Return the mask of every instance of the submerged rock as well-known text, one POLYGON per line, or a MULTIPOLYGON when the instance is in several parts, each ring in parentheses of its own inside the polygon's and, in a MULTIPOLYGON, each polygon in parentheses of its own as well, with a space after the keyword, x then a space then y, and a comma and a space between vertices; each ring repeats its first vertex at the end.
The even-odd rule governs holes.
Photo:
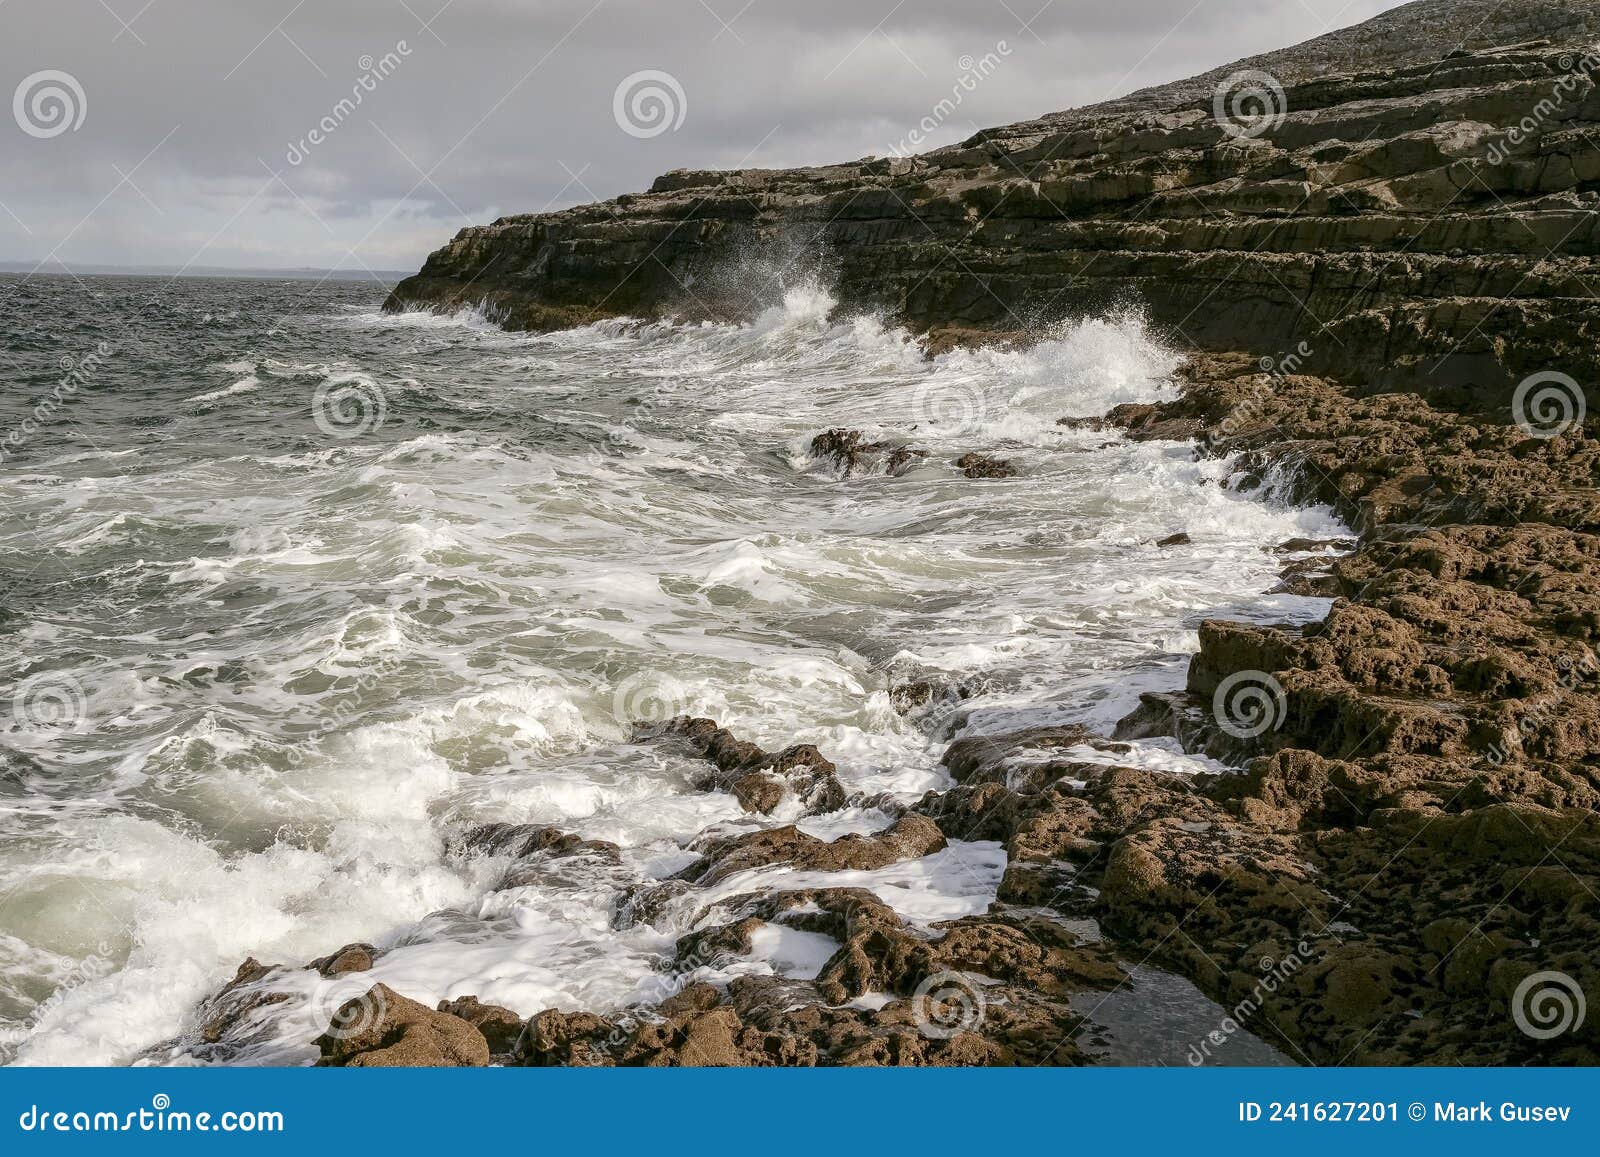
POLYGON ((832 461, 844 479, 876 472, 899 477, 927 456, 926 451, 887 441, 869 441, 859 430, 833 429, 813 437, 809 450, 813 457, 832 461))
POLYGON ((971 452, 960 457, 955 464, 970 479, 999 479, 1013 477, 1017 472, 1010 461, 975 452, 971 452))
POLYGON ((691 755, 710 762, 716 769, 696 778, 695 785, 702 790, 730 791, 747 811, 769 815, 790 795, 807 811, 818 814, 837 810, 845 805, 845 792, 837 777, 835 765, 810 744, 794 745, 772 754, 718 726, 714 720, 681 716, 658 723, 636 722, 633 727, 632 742, 665 742, 677 745, 691 755))

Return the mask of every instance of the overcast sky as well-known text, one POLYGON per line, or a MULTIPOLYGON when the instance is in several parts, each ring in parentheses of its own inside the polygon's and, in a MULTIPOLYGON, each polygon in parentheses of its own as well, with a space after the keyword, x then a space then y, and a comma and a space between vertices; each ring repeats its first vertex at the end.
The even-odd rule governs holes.
POLYGON ((1397 5, 1397 0, 298 0, 0 0, 0 95, 13 95, 11 115, 0 120, 0 260, 120 264, 411 269, 462 225, 644 189, 666 169, 817 164, 891 152, 957 85, 967 66, 988 72, 919 146, 946 145, 982 128, 1122 94, 1356 23, 1397 5), (620 83, 647 71, 633 86, 665 95, 667 117, 648 91, 615 107, 620 83))

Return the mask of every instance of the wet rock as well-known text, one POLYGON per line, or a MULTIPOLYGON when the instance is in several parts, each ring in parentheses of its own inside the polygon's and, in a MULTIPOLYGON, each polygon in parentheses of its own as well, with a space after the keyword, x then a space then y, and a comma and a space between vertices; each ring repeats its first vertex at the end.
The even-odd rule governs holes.
POLYGON ((1121 429, 1125 436, 1132 441, 1171 440, 1184 441, 1197 437, 1203 429, 1203 423, 1197 418, 1173 415, 1170 411, 1157 404, 1127 403, 1113 408, 1106 415, 1104 421, 1108 428, 1121 429))
POLYGON ((845 792, 837 777, 835 765, 824 757, 813 744, 797 744, 773 754, 735 736, 709 719, 683 716, 657 723, 635 723, 632 742, 662 742, 675 744, 691 756, 709 761, 715 769, 694 780, 698 789, 727 791, 735 796, 746 811, 769 815, 791 794, 809 813, 820 814, 837 810, 845 805, 845 792))
POLYGON ((760 918, 750 917, 732 924, 718 926, 686 934, 678 939, 675 946, 675 962, 680 971, 687 971, 700 967, 719 967, 734 958, 749 957, 753 952, 752 935, 765 924, 760 918))
POLYGON ((1141 694, 1139 706, 1118 722, 1113 731, 1114 741, 1127 741, 1167 737, 1177 738, 1188 751, 1204 749, 1205 739, 1215 728, 1215 723, 1201 699, 1184 693, 1163 693, 1147 692, 1141 694))
POLYGON ((687 880, 671 880, 638 882, 624 888, 617 904, 613 919, 613 928, 624 929, 641 924, 654 924, 661 918, 671 904, 692 891, 692 887, 687 880))
POLYGON ((975 452, 969 452, 958 459, 955 464, 966 477, 973 479, 998 479, 1014 477, 1017 472, 1011 461, 975 452))
POLYGON ((965 723, 967 711, 965 705, 969 700, 991 688, 990 680, 982 677, 952 678, 936 677, 896 684, 890 688, 890 700, 898 713, 914 720, 922 730, 938 739, 946 738, 965 723))
POLYGON ((1338 598, 1345 593, 1341 582, 1325 559, 1305 559, 1288 563, 1283 567, 1279 584, 1272 593, 1284 593, 1312 597, 1338 598))
MULTIPOLYGON (((653 1007, 638 1007, 615 1019, 549 1010, 531 1019, 517 1049, 518 1060, 526 1064, 683 1066, 687 1065, 814 1066, 1077 1064, 1085 1059, 1070 1039, 1083 1023, 1064 995, 1037 992, 1025 986, 951 971, 923 973, 936 959, 924 953, 915 969, 921 988, 874 1009, 824 1004, 815 984, 767 976, 736 976, 725 995, 708 984, 695 984, 653 1007)), ((947 953, 952 957, 979 959, 995 968, 1057 979, 1053 966, 1086 974, 1061 987, 1111 984, 1112 974, 1083 959, 1065 963, 1074 950, 1056 933, 1044 931, 1042 943, 1026 935, 986 939, 975 922, 956 930, 947 953)), ((913 948, 926 942, 904 934, 896 924, 886 926, 913 948)))
POLYGON ((326 956, 311 961, 306 967, 315 970, 325 977, 331 978, 350 973, 371 970, 378 952, 372 945, 364 943, 351 943, 326 956))
POLYGON ((974 735, 955 740, 946 750, 942 763, 960 783, 1009 782, 1014 786, 1024 779, 1040 787, 1060 778, 1091 770, 1087 765, 1069 760, 1040 760, 1039 753, 1084 746, 1112 754, 1124 753, 1129 749, 1124 742, 1106 740, 1079 724, 1033 728, 997 735, 974 735))
POLYGON ((267 966, 251 957, 242 962, 230 982, 202 1004, 199 1010, 198 1036, 205 1045, 213 1045, 241 1036, 259 1009, 281 1003, 291 998, 289 993, 266 990, 257 987, 260 982, 282 970, 276 966, 267 966))
POLYGON ((908 813, 885 831, 875 835, 848 834, 830 842, 805 834, 792 825, 714 840, 704 846, 701 858, 678 874, 676 878, 707 887, 737 873, 774 864, 787 864, 798 870, 824 871, 871 870, 904 860, 922 858, 945 847, 946 842, 937 825, 925 817, 908 813))
POLYGON ((890 688, 891 703, 900 714, 910 714, 924 709, 942 707, 951 708, 978 693, 978 685, 971 682, 936 678, 917 680, 896 685, 890 688))
POLYGON ((1348 538, 1316 539, 1298 537, 1281 542, 1273 548, 1276 552, 1283 553, 1333 552, 1342 553, 1356 549, 1356 541, 1348 538))
POLYGON ((613 863, 618 862, 620 850, 616 845, 605 841, 586 840, 550 825, 491 823, 470 829, 455 846, 459 851, 509 856, 517 860, 525 860, 539 855, 552 856, 585 855, 613 863))
POLYGON ((523 1021, 515 1012, 502 1006, 481 1003, 475 995, 467 995, 439 1002, 437 1011, 460 1019, 473 1026, 483 1035, 491 1053, 496 1055, 509 1054, 523 1032, 523 1021))
POLYGON ((337 1010, 327 1032, 314 1041, 320 1051, 319 1067, 445 1067, 486 1066, 490 1060, 490 1048, 483 1032, 458 1016, 430 1009, 378 982, 366 993, 347 1001, 337 1010))
POLYGON ((844 479, 876 472, 899 477, 927 456, 926 451, 886 441, 870 441, 858 430, 832 429, 814 437, 810 445, 811 457, 832 461, 844 479))
POLYGON ((496 890, 560 883, 601 870, 615 868, 621 863, 620 848, 607 841, 587 840, 550 825, 491 823, 472 828, 449 846, 456 855, 513 856, 513 861, 496 885, 496 890))
POLYGON ((1160 548, 1164 548, 1182 545, 1190 545, 1193 541, 1187 532, 1178 532, 1158 540, 1153 544, 1160 548))

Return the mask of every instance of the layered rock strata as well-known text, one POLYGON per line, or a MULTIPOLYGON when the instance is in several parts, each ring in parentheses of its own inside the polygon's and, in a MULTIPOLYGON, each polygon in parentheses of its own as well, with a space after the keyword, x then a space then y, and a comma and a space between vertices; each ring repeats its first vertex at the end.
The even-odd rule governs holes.
POLYGON ((1557 365, 1587 384, 1600 377, 1600 287, 1594 255, 1600 238, 1600 93, 1595 92, 1600 7, 1580 0, 1421 0, 1348 30, 1103 104, 984 131, 959 144, 920 155, 787 170, 672 171, 646 192, 558 212, 512 216, 463 230, 392 292, 389 309, 486 304, 510 328, 553 329, 618 315, 740 316, 752 301, 770 300, 780 275, 820 262, 844 309, 874 309, 909 326, 957 340, 1034 333, 1057 319, 1132 304, 1187 348, 1252 351, 1373 389, 1400 388, 1482 408, 1503 409, 1525 376, 1557 365))

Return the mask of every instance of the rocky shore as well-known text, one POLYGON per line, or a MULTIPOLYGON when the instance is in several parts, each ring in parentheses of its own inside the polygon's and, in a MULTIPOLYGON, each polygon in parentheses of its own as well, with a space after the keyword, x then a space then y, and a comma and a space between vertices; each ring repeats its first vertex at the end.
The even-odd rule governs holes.
MULTIPOLYGON (((1109 738, 1075 727, 960 736, 943 759, 957 786, 903 809, 888 801, 850 800, 900 813, 882 833, 823 841, 787 825, 703 844, 696 862, 619 904, 617 926, 650 920, 663 898, 705 890, 707 921, 662 962, 664 999, 618 1012, 541 1011, 527 1019, 464 994, 431 1010, 380 984, 350 999, 318 1042, 324 1064, 696 1065, 1087 1064, 1084 1010, 1128 982, 1132 965, 1156 964, 1186 977, 1228 1011, 1212 1049, 1243 1028, 1306 1064, 1591 1064, 1600 1062, 1600 1024, 1563 1014, 1560 999, 1600 991, 1600 663, 1600 445, 1590 424, 1547 438, 1435 408, 1413 395, 1356 396, 1323 378, 1267 373, 1249 356, 1195 356, 1185 368, 1183 397, 1165 405, 1120 407, 1101 421, 1133 438, 1195 438, 1198 451, 1235 460, 1234 485, 1251 490, 1274 478, 1284 500, 1333 504, 1361 536, 1313 582, 1338 598, 1325 621, 1297 630, 1207 621, 1183 692, 1148 696, 1109 738), (949 840, 1000 840, 1008 865, 991 911, 919 933, 865 889, 817 887, 723 898, 711 889, 738 871, 776 864, 808 871, 866 870, 938 852, 949 840), (823 933, 842 944, 813 981, 742 976, 724 989, 690 980, 696 968, 751 954, 753 935, 772 925, 823 933), (1240 765, 1239 773, 1185 778, 1116 765, 1126 740, 1159 734, 1240 765)), ((748 812, 769 813, 788 795, 816 814, 846 802, 827 756, 808 744, 768 753, 704 719, 639 726, 635 741, 671 744, 706 763, 701 789, 733 792, 748 812)), ((575 857, 615 859, 616 848, 544 828, 494 825, 468 834, 467 843, 516 852, 512 875, 556 871, 575 857)), ((221 992, 201 1014, 213 1043, 248 1023, 270 971, 247 961, 248 1001, 221 992)), ((935 683, 900 688, 901 709, 951 719, 963 689, 935 683)), ((354 944, 308 966, 324 973, 370 969, 373 950, 354 944)), ((1285 581, 1308 582, 1304 567, 1289 566, 1285 581)))
MULTIPOLYGON (((697 925, 662 963, 662 997, 624 1010, 501 1010, 463 992, 431 1009, 379 983, 355 992, 317 1042, 322 1065, 1093 1064, 1087 1013, 1150 964, 1187 978, 1226 1012, 1195 1064, 1248 1031, 1302 1064, 1600 1064, 1600 1016, 1584 1014, 1600 980, 1600 432, 1586 414, 1600 363, 1600 308, 1591 286, 1600 209, 1600 99, 1586 64, 1600 21, 1595 3, 1423 0, 1354 29, 1109 104, 991 131, 926 156, 786 172, 668 173, 649 194, 465 230, 393 293, 392 308, 489 302, 511 327, 551 328, 618 314, 723 313, 716 271, 748 246, 826 246, 845 307, 877 307, 939 341, 1012 338, 1073 307, 1136 300, 1189 352, 1178 399, 1078 420, 1120 438, 1184 440, 1234 466, 1228 486, 1282 502, 1330 504, 1357 534, 1355 543, 1286 543, 1285 589, 1335 599, 1325 620, 1294 629, 1206 621, 1182 691, 1150 695, 1108 736, 1069 726, 984 735, 960 729, 963 688, 929 681, 896 689, 901 711, 955 737, 943 759, 956 786, 913 803, 846 797, 826 753, 806 744, 772 753, 703 718, 640 725, 634 742, 672 745, 705 765, 698 789, 732 793, 749 814, 880 806, 893 822, 879 833, 822 840, 787 824, 697 845, 695 862, 618 903, 616 927, 650 921, 664 897, 705 896, 697 925), (1007 855, 1003 881, 987 913, 916 929, 870 891, 846 886, 725 896, 716 885, 749 868, 784 865, 810 873, 868 869, 930 856, 951 841, 996 840, 1007 855), (743 956, 771 928, 821 933, 840 945, 813 979, 743 975, 724 987, 695 980, 698 967, 743 956), (1233 131, 1212 105, 1219 83, 1238 71, 1270 72, 1284 102, 1267 128, 1233 131), (1236 769, 1192 778, 1118 765, 1129 741, 1169 736, 1236 769)), ((513 875, 614 860, 616 848, 546 828, 490 825, 464 842, 514 855, 513 875)), ((248 1031, 283 971, 251 962, 198 1013, 196 1056, 248 1031)), ((889 441, 821 430, 811 448, 841 474, 896 474, 919 461, 914 433, 889 441)), ((1009 462, 976 449, 953 464, 977 485, 1016 485, 1009 462)), ((370 969, 376 950, 353 944, 307 966, 328 977, 370 969)))

